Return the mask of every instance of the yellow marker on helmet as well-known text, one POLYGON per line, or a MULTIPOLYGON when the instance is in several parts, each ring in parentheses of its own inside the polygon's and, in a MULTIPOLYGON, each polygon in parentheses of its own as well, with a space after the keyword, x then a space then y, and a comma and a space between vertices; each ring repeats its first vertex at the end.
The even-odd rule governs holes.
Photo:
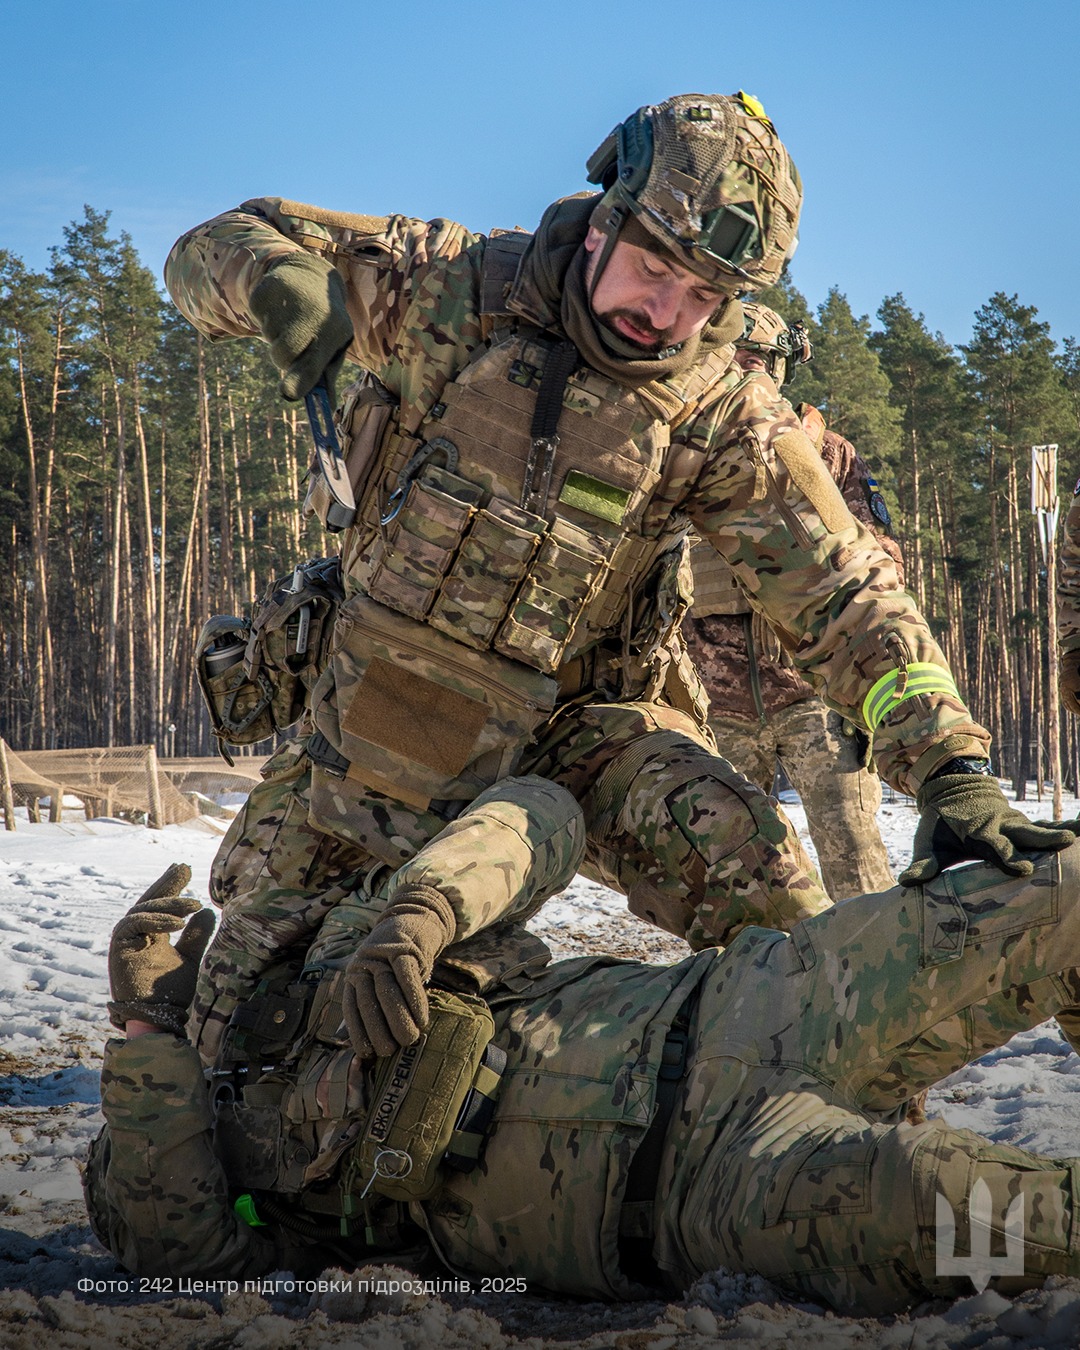
POLYGON ((765 112, 763 105, 755 96, 749 94, 739 89, 737 96, 746 112, 766 124, 775 133, 775 128, 765 112))

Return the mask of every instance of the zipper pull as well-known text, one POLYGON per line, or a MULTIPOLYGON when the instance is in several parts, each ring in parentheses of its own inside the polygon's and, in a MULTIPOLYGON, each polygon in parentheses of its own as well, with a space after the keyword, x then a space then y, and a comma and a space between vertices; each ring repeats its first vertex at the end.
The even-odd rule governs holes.
POLYGON ((768 489, 768 479, 763 450, 760 440, 751 428, 746 428, 740 435, 740 443, 748 458, 754 466, 754 486, 750 500, 756 502, 766 497, 768 489))
POLYGON ((904 694, 908 678, 908 665, 910 657, 904 641, 893 633, 885 639, 885 648, 894 661, 898 672, 898 677, 894 692, 897 699, 904 694))

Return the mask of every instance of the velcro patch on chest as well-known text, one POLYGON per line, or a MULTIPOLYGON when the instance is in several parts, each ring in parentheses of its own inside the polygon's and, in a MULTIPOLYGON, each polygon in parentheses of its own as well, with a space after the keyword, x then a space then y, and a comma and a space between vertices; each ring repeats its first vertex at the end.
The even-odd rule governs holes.
POLYGON ((591 515, 617 524, 622 522, 632 493, 627 489, 608 483, 576 470, 569 470, 558 498, 559 502, 591 515))

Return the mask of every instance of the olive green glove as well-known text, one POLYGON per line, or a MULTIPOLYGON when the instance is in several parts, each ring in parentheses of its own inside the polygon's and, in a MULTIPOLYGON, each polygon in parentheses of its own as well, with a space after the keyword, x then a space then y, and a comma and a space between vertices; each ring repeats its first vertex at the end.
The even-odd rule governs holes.
POLYGON ((429 1024, 429 1004, 424 987, 442 950, 454 939, 457 922, 449 902, 436 888, 413 884, 399 890, 379 921, 360 945, 347 967, 342 1008, 350 1040, 356 1054, 364 1059, 391 1055, 416 1041, 429 1024))
POLYGON ((109 979, 112 999, 107 1006, 112 1024, 123 1030, 127 1022, 137 1019, 183 1036, 189 1007, 195 991, 198 968, 216 923, 213 911, 202 907, 198 899, 180 895, 192 876, 188 866, 175 863, 148 889, 113 929, 108 958, 109 979), (175 946, 170 942, 169 933, 184 929, 175 946))
POLYGON ((965 860, 989 861, 1011 875, 1023 876, 1031 873, 1034 865, 1025 853, 1060 850, 1073 841, 1078 831, 1072 824, 1063 827, 1033 822, 1008 803, 996 779, 978 774, 958 773, 932 778, 921 787, 916 799, 921 818, 914 839, 912 861, 898 879, 903 886, 922 885, 953 864, 965 860))
POLYGON ((283 398, 293 401, 303 398, 324 377, 333 405, 335 381, 355 332, 347 309, 345 285, 336 270, 324 259, 309 252, 297 252, 274 262, 250 294, 249 309, 269 344, 271 357, 282 375, 280 387, 283 398))
POLYGON ((1074 714, 1080 714, 1080 648, 1072 651, 1062 652, 1059 659, 1058 676, 1058 684, 1059 700, 1063 708, 1074 714))

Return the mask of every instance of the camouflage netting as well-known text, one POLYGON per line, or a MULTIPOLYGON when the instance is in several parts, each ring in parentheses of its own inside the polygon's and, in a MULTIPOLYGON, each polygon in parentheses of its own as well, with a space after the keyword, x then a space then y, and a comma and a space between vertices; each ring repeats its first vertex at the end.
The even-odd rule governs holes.
POLYGON ((41 798, 48 797, 52 805, 51 818, 59 819, 58 805, 64 796, 77 798, 83 804, 87 817, 120 815, 142 817, 152 826, 180 823, 198 817, 201 809, 188 793, 212 797, 215 793, 244 792, 257 777, 258 759, 252 759, 252 770, 232 771, 216 760, 159 762, 153 746, 141 746, 16 752, 4 745, 5 770, 0 767, 5 790, 10 787, 13 803, 25 805, 36 820, 41 798), (171 768, 172 762, 181 766, 175 782, 171 768))
POLYGON ((222 758, 215 756, 166 759, 159 760, 159 768, 167 775, 176 789, 185 795, 195 793, 214 800, 237 794, 246 795, 260 778, 260 770, 268 756, 262 755, 242 755, 233 750, 236 755, 235 765, 231 768, 222 758))

